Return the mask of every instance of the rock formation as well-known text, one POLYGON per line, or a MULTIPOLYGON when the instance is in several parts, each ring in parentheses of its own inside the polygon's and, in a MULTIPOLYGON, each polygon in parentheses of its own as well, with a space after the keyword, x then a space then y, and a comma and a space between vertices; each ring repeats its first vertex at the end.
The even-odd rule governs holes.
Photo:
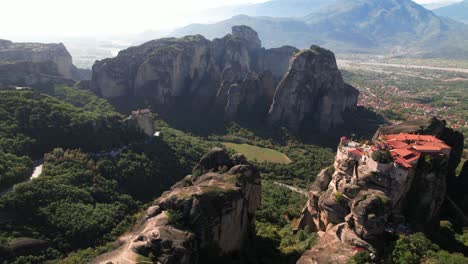
POLYGON ((344 82, 336 64, 336 60, 333 53, 329 51, 313 45, 310 50, 304 50, 296 54, 292 60, 292 64, 288 72, 277 87, 275 97, 269 112, 269 121, 273 123, 283 123, 293 130, 299 130, 304 121, 317 123, 319 128, 323 131, 326 131, 333 126, 343 122, 342 117, 342 111, 354 109, 357 103, 357 99, 359 94, 357 90, 344 82))
POLYGON ((244 156, 237 154, 230 158, 222 149, 215 148, 203 157, 194 170, 194 176, 188 176, 158 198, 148 210, 140 228, 120 250, 98 259, 98 263, 107 263, 120 260, 114 256, 127 256, 135 254, 150 256, 155 263, 189 264, 206 263, 207 257, 212 261, 218 256, 238 252, 251 242, 251 238, 255 235, 254 214, 261 201, 261 185, 259 173, 255 167, 247 162, 244 156))
POLYGON ((28 87, 61 84, 73 86, 75 83, 73 80, 63 77, 58 73, 57 66, 52 62, 40 62, 23 61, 19 62, 0 62, 0 84, 5 85, 12 85, 24 87, 28 87))
MULTIPOLYGON (((384 234, 405 234, 418 231, 429 232, 438 227, 440 209, 445 200, 447 189, 447 179, 449 172, 449 158, 455 150, 441 143, 446 148, 439 153, 428 151, 417 152, 418 146, 423 141, 416 141, 407 146, 396 146, 398 144, 403 145, 398 141, 386 141, 387 134, 382 134, 383 131, 400 131, 385 127, 371 145, 350 142, 343 138, 339 146, 333 167, 323 170, 317 177, 310 190, 309 198, 298 224, 299 229, 308 226, 320 235, 316 245, 302 256, 298 263, 347 263, 351 257, 363 249, 378 258, 381 253, 384 234), (395 146, 391 151, 394 161, 390 162, 375 160, 374 152, 378 152, 380 148, 389 148, 386 146, 395 146), (406 157, 411 163, 401 160, 400 153, 406 157)), ((432 138, 423 138, 429 142, 432 138)))
POLYGON ((148 109, 140 109, 132 112, 131 114, 126 120, 128 124, 139 129, 145 133, 146 135, 151 137, 154 136, 156 131, 155 126, 154 118, 152 112, 148 109))
MULTIPOLYGON (((15 71, 15 77, 20 76, 22 73, 26 73, 20 83, 33 83, 37 80, 46 78, 58 80, 60 79, 79 80, 89 79, 90 72, 86 70, 82 70, 75 67, 72 62, 72 57, 63 44, 22 43, 16 43, 6 40, 0 40, 0 62, 3 72, 7 71, 11 72, 15 71)), ((16 79, 14 78, 5 79, 1 78, 0 82, 15 85, 21 85, 11 81, 16 79)))
POLYGON ((256 32, 247 26, 234 26, 230 35, 210 41, 199 35, 155 40, 121 51, 117 57, 95 62, 91 85, 93 91, 106 98, 126 98, 143 99, 150 102, 159 110, 184 109, 184 113, 214 113, 233 120, 243 114, 258 117, 259 121, 266 119, 270 107, 271 123, 284 124, 294 129, 300 127, 302 122, 320 122, 316 127, 323 131, 340 122, 342 110, 353 108, 356 103, 358 91, 343 82, 332 53, 315 47, 311 50, 299 53, 300 55, 293 56, 299 50, 289 46, 267 50, 263 48, 256 32), (296 113, 300 118, 292 118, 296 113), (291 62, 293 67, 288 73, 291 62), (285 111, 293 106, 294 110, 285 111), (303 98, 294 98, 304 94, 303 98))

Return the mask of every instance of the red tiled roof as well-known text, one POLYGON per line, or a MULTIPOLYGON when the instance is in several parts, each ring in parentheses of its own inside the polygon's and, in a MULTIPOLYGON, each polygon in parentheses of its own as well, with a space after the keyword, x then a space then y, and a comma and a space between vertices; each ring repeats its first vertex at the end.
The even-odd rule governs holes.
POLYGON ((387 135, 383 136, 383 144, 384 144, 391 148, 391 153, 394 158, 396 163, 403 167, 408 168, 412 167, 411 163, 417 160, 421 157, 421 152, 437 152, 441 153, 443 150, 447 150, 452 149, 441 140, 433 136, 429 135, 419 135, 404 133, 399 134, 387 135))
POLYGON ((440 152, 445 149, 449 149, 451 148, 447 145, 443 143, 433 142, 419 142, 415 144, 414 143, 413 148, 419 151, 440 152))
POLYGON ((395 162, 399 165, 406 168, 412 168, 413 166, 402 158, 398 156, 395 156, 395 162))
POLYGON ((415 141, 434 142, 443 143, 443 141, 431 135, 420 135, 404 133, 400 133, 402 134, 397 134, 385 135, 382 137, 388 141, 392 140, 401 141, 415 141))
POLYGON ((363 156, 364 154, 361 150, 357 149, 351 149, 347 151, 349 152, 347 153, 351 153, 359 156, 363 156))
POLYGON ((401 141, 394 140, 390 140, 386 142, 388 143, 386 144, 388 144, 390 148, 401 148, 408 147, 410 146, 406 143, 401 141))
POLYGON ((419 152, 409 149, 393 149, 392 151, 391 149, 392 156, 401 158, 403 160, 408 163, 411 163, 419 159, 421 155, 419 152))

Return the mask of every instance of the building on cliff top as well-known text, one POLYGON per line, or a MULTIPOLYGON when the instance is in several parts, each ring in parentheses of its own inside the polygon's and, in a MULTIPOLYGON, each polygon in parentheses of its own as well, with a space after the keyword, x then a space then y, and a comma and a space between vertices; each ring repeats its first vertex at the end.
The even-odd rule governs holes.
POLYGON ((127 122, 131 125, 137 127, 142 130, 145 134, 152 137, 152 136, 156 136, 156 133, 154 121, 152 112, 148 109, 139 109, 135 111, 132 111, 131 115, 127 118, 127 122))
POLYGON ((404 133, 398 134, 384 135, 375 140, 373 144, 368 142, 364 143, 360 143, 350 140, 345 137, 341 137, 338 155, 344 155, 359 162, 365 162, 373 169, 380 171, 386 171, 392 167, 392 165, 405 170, 414 169, 416 168, 419 161, 424 155, 437 156, 442 156, 449 157, 451 149, 445 142, 431 135, 419 135, 404 133), (384 164, 372 159, 372 154, 376 151, 389 151, 394 161, 386 164, 384 164))

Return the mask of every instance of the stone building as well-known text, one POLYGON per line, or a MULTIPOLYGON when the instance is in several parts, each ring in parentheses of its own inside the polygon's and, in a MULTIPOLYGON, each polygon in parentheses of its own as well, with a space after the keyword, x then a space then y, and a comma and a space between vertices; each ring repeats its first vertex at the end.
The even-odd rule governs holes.
POLYGON ((132 111, 132 113, 127 119, 130 125, 136 126, 137 127, 141 129, 146 135, 151 136, 155 136, 156 131, 152 112, 148 109, 139 109, 135 111, 132 111))

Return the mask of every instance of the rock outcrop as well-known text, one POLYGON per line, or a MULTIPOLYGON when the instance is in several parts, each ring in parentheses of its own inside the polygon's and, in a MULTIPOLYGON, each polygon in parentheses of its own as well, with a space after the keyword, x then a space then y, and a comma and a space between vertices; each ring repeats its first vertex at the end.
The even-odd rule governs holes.
POLYGON ((132 111, 131 115, 126 119, 126 121, 129 125, 134 127, 144 132, 147 136, 151 137, 155 136, 155 132, 156 132, 155 126, 154 117, 150 109, 139 109, 135 111, 132 111))
MULTIPOLYGON (((159 263, 187 264, 206 263, 208 257, 212 261, 218 256, 238 252, 247 246, 255 234, 254 215, 261 202, 261 185, 259 173, 255 167, 247 162, 244 156, 237 154, 230 158, 222 149, 214 149, 203 157, 194 170, 194 176, 188 176, 182 181, 175 185, 154 202, 153 206, 148 209, 144 220, 140 228, 129 240, 128 244, 124 246, 120 254, 127 256, 135 253, 146 256, 152 256, 152 261, 159 263)), ((98 263, 106 263, 118 254, 114 253, 111 258, 101 258, 98 263)))
POLYGON ((235 119, 241 116, 255 117, 257 122, 265 120, 270 109, 270 123, 285 124, 293 129, 300 128, 303 122, 318 122, 316 127, 324 131, 341 121, 341 112, 348 108, 352 109, 356 103, 358 91, 344 83, 337 68, 333 53, 317 48, 294 55, 299 51, 295 48, 288 46, 268 50, 263 48, 256 32, 247 26, 234 26, 230 35, 210 41, 199 35, 155 40, 121 51, 117 57, 95 62, 91 85, 93 91, 106 98, 133 98, 137 101, 143 99, 152 103, 155 108, 162 111, 181 110, 185 113, 213 113, 228 119, 235 119), (292 62, 293 68, 288 72, 292 62), (316 55, 305 56, 312 53, 316 55))
MULTIPOLYGON (((230 111, 236 110, 237 104, 243 103, 244 99, 239 97, 235 88, 229 93, 231 86, 247 86, 255 92, 259 89, 254 82, 254 88, 251 82, 270 69, 263 61, 274 56, 282 57, 279 62, 286 65, 276 66, 270 70, 276 74, 276 81, 281 78, 288 66, 288 60, 296 50, 286 47, 281 52, 275 51, 270 56, 270 51, 261 48, 260 41, 256 32, 245 26, 233 27, 233 33, 223 38, 210 41, 199 35, 186 37, 178 39, 170 38, 151 41, 137 47, 133 47, 120 52, 116 58, 99 61, 93 66, 92 86, 94 91, 107 98, 116 98, 124 96, 144 97, 151 100, 154 104, 165 107, 181 107, 182 99, 190 99, 190 109, 195 110, 205 110, 211 108, 215 101, 224 108, 231 97, 230 111), (237 101, 233 97, 237 97, 241 101, 237 101)), ((272 94, 272 87, 267 93, 272 94)), ((249 98, 255 101, 256 98, 249 98)))
POLYGON ((292 64, 287 74, 278 85, 273 103, 269 112, 269 121, 272 123, 283 123, 291 129, 296 131, 300 129, 304 122, 312 122, 317 123, 321 131, 326 131, 333 126, 343 122, 342 113, 347 109, 351 110, 355 108, 359 94, 357 90, 344 82, 341 73, 338 69, 335 58, 333 53, 329 51, 313 45, 310 50, 304 50, 296 54, 292 60, 292 64))
MULTIPOLYGON (((33 77, 36 78, 54 77, 78 81, 90 78, 90 72, 86 70, 82 70, 75 67, 72 62, 72 58, 70 54, 62 43, 58 44, 26 43, 16 43, 6 40, 0 40, 0 62, 2 63, 2 67, 13 67, 16 71, 18 68, 21 72, 25 72, 29 73, 23 79, 23 83, 32 83, 31 73, 37 76, 46 76, 44 77, 33 77), (50 70, 44 71, 44 65, 49 65, 46 67, 54 68, 54 71, 50 70), (35 70, 35 67, 41 71, 30 73, 31 70, 35 70), (40 64, 36 66, 32 66, 35 64, 40 64)), ((5 79, 0 80, 5 83, 11 80, 5 79)), ((7 83, 9 84, 16 85, 16 83, 7 83)))
POLYGON ((50 85, 56 85, 60 84, 72 86, 76 83, 73 80, 63 77, 59 73, 56 65, 52 62, 39 62, 24 61, 20 62, 0 62, 0 84, 5 85, 11 85, 25 87, 30 87, 50 85))
MULTIPOLYGON (((403 166, 394 155, 395 162, 388 163, 375 161, 372 153, 379 150, 369 145, 358 145, 354 142, 348 145, 342 142, 339 146, 333 167, 323 170, 317 177, 310 190, 309 198, 297 226, 298 230, 307 226, 318 233, 320 237, 312 249, 305 253, 297 263, 303 264, 310 263, 347 263, 352 256, 363 250, 378 258, 382 252, 383 243, 385 234, 406 234, 412 232, 430 232, 438 227, 440 210, 446 198, 450 155, 446 154, 421 153, 419 161, 413 159, 413 166, 403 166)), ((386 145, 381 133, 374 146, 386 145)), ((390 131, 398 131, 390 128, 384 128, 379 132, 390 131)))

